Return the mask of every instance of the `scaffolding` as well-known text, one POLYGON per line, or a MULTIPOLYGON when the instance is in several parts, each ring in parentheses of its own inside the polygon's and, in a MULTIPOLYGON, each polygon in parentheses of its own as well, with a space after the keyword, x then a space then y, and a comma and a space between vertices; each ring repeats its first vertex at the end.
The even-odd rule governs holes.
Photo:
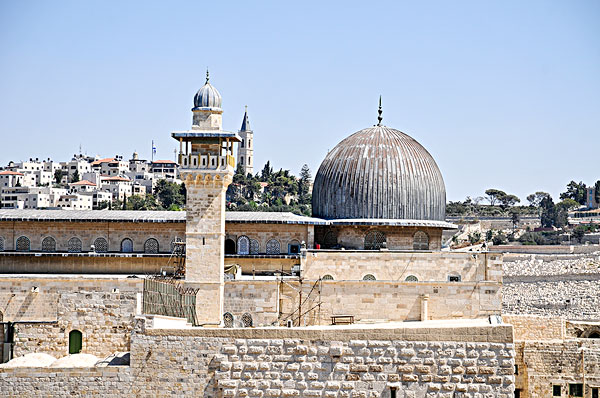
POLYGON ((277 323, 282 326, 286 326, 289 320, 292 326, 306 326, 316 324, 320 325, 321 321, 321 308, 322 302, 321 298, 322 286, 322 279, 320 278, 311 285, 307 285, 302 278, 298 278, 297 287, 285 280, 282 272, 279 283, 279 291, 280 297, 279 314, 277 323), (288 299, 292 301, 293 311, 289 313, 283 313, 283 299, 288 299), (287 287, 297 293, 297 298, 283 294, 283 287, 287 287), (293 305, 296 300, 298 305, 293 305))

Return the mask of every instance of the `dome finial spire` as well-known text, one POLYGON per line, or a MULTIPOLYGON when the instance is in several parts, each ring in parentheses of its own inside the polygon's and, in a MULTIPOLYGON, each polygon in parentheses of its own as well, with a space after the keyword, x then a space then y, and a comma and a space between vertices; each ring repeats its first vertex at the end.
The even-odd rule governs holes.
POLYGON ((378 122, 377 126, 381 126, 382 119, 382 99, 381 94, 379 100, 378 118, 378 122))
POLYGON ((206 76, 206 80, 205 84, 207 84, 209 81, 209 71, 207 67, 206 76))

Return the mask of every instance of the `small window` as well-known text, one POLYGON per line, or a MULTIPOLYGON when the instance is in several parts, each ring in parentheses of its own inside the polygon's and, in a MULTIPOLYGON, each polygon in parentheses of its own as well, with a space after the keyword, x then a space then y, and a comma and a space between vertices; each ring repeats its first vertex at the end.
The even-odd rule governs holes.
POLYGON ((72 330, 69 334, 69 354, 76 354, 81 352, 82 346, 82 333, 78 330, 72 330))
POLYGON ((322 277, 322 280, 327 281, 333 281, 334 279, 332 275, 327 274, 322 277))
POLYGON ((82 251, 82 243, 80 239, 76 237, 74 237, 69 240, 67 244, 67 248, 69 253, 78 253, 82 251))
POLYGON ((370 274, 365 274, 367 275, 363 276, 362 280, 365 281, 375 281, 376 279, 374 275, 370 274))
POLYGON ((29 251, 30 249, 30 239, 24 236, 20 236, 16 241, 16 250, 19 251, 29 251))
POLYGON ((299 254, 300 252, 300 243, 296 240, 292 241, 288 244, 288 253, 291 254, 299 254))
POLYGON ((407 282, 418 282, 418 278, 417 277, 413 275, 410 275, 405 278, 406 283, 407 282))
POLYGON ((451 282, 461 282, 461 276, 459 275, 449 275, 448 277, 448 281, 451 282))
POLYGON ((600 389, 598 387, 594 387, 593 389, 592 387, 592 398, 599 398, 599 391, 600 389))
POLYGON ((583 397, 583 384, 579 383, 574 383, 576 384, 569 384, 569 395, 573 397, 583 397))
POLYGON ((391 387, 390 390, 390 398, 396 398, 397 396, 397 389, 395 387, 391 387))
POLYGON ((266 244, 266 254, 280 254, 281 252, 280 246, 280 242, 275 239, 270 239, 266 244))
POLYGON ((157 254, 159 251, 159 244, 157 240, 153 238, 150 238, 145 241, 144 246, 144 252, 146 253, 153 254, 157 254))
POLYGON ((428 235, 424 232, 422 231, 418 231, 414 234, 413 241, 413 250, 429 250, 429 239, 428 235))
POLYGON ((559 385, 553 385, 553 395, 554 397, 561 396, 561 386, 559 385))
POLYGON ((131 239, 127 238, 126 238, 122 240, 121 245, 121 252, 125 253, 129 253, 133 252, 133 243, 131 239))
POLYGON ((521 396, 521 390, 519 389, 515 389, 514 393, 514 397, 516 398, 520 398, 521 396))
POLYGON ((244 158, 242 157, 240 157, 240 164, 243 165, 244 163, 244 158))
POLYGON ((517 375, 519 374, 519 370, 518 365, 515 364, 514 367, 514 374, 517 375))
POLYGON ((229 312, 227 312, 223 315, 223 319, 224 327, 229 328, 233 328, 234 324, 234 319, 233 315, 229 312))
POLYGON ((242 323, 244 327, 252 327, 253 325, 253 320, 251 314, 247 313, 244 313, 242 316, 242 323))
POLYGON ((245 142, 243 138, 241 141, 241 148, 244 148, 245 144, 245 142))

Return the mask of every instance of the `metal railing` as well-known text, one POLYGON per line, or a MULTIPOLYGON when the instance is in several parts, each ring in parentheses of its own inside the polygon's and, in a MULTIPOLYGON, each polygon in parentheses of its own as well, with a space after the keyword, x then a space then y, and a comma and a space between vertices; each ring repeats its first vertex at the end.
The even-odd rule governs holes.
POLYGON ((153 277, 144 278, 143 293, 143 314, 150 314, 184 318, 194 326, 198 326, 198 321, 196 313, 196 296, 199 289, 187 288, 183 287, 181 283, 173 279, 161 279, 153 277))

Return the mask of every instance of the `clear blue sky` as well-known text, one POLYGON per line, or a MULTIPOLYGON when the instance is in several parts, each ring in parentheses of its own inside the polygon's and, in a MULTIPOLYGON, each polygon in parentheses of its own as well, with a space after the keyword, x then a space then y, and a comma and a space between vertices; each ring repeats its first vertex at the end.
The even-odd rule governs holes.
POLYGON ((223 95, 224 129, 238 131, 246 104, 255 134, 255 153, 258 169, 269 159, 276 168, 291 169, 295 174, 307 162, 314 175, 327 152, 343 138, 376 122, 378 95, 383 95, 384 123, 414 137, 432 153, 444 175, 449 201, 480 195, 491 186, 524 197, 539 189, 557 196, 572 178, 591 184, 600 177, 600 1, 537 1, 311 2, 245 2, 13 1, 0 1, 0 164, 36 157, 68 160, 82 144, 84 153, 108 156, 123 154, 127 159, 134 150, 149 159, 152 138, 158 145, 158 158, 172 158, 176 145, 169 132, 190 128, 193 94, 203 85, 206 66, 211 70, 211 81, 223 95))

